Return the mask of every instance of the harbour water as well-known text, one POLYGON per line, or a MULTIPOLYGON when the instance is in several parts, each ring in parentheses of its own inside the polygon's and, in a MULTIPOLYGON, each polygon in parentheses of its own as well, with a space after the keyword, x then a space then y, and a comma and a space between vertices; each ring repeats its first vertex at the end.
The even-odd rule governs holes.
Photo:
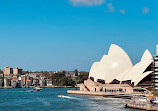
POLYGON ((132 111, 134 110, 124 108, 123 99, 119 99, 109 98, 94 96, 74 95, 69 95, 67 94, 67 90, 71 90, 68 88, 44 88, 43 91, 39 92, 35 92, 31 91, 33 89, 0 89, 0 111, 132 111), (57 96, 61 94, 65 95, 64 96, 63 98, 57 96))

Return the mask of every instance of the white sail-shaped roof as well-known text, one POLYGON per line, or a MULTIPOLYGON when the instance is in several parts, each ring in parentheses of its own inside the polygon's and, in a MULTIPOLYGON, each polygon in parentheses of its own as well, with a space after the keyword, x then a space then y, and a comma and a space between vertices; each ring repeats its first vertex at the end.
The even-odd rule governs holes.
POLYGON ((89 78, 92 77, 93 77, 96 82, 98 78, 97 76, 99 67, 99 62, 94 62, 91 68, 89 74, 90 72, 89 78))
POLYGON ((104 55, 100 61, 101 62, 95 62, 92 66, 90 72, 89 77, 93 77, 96 82, 99 79, 105 80, 105 83, 109 83, 113 81, 115 79, 120 80, 118 81, 123 81, 130 80, 135 83, 136 86, 143 78, 152 73, 152 71, 149 71, 145 72, 148 67, 152 62, 153 61, 153 57, 149 51, 150 50, 146 50, 143 55, 141 61, 134 66, 133 65, 129 57, 125 51, 118 46, 113 44, 112 44, 109 50, 108 55, 104 55))
POLYGON ((153 61, 153 57, 149 51, 150 50, 146 50, 143 55, 141 61, 135 65, 135 66, 130 69, 129 69, 122 73, 118 76, 114 79, 116 79, 120 81, 132 80, 130 81, 135 83, 136 86, 140 81, 137 80, 141 80, 148 75, 152 73, 152 71, 150 71, 146 73, 145 71, 149 66, 152 62, 153 61))
POLYGON ((146 50, 143 55, 141 61, 134 66, 133 71, 131 71, 132 73, 132 82, 134 82, 136 86, 136 84, 140 81, 137 81, 138 79, 141 80, 145 77, 148 75, 144 76, 146 74, 150 75, 148 74, 151 74, 150 70, 147 74, 145 71, 153 61, 153 57, 149 51, 150 50, 146 50))
POLYGON ((95 67, 92 67, 90 73, 89 77, 97 77, 95 78, 105 80, 106 83, 110 83, 115 77, 125 70, 133 66, 131 61, 129 57, 124 50, 119 47, 119 46, 112 44, 109 50, 108 55, 104 55, 100 62, 99 61, 97 72, 96 70, 94 74, 93 71, 95 67))
POLYGON ((109 83, 117 76, 121 73, 128 69, 129 67, 130 69, 133 65, 129 57, 125 51, 123 49, 116 45, 112 44, 109 50, 108 55, 108 60, 106 70, 107 74, 106 75, 105 82, 109 83))

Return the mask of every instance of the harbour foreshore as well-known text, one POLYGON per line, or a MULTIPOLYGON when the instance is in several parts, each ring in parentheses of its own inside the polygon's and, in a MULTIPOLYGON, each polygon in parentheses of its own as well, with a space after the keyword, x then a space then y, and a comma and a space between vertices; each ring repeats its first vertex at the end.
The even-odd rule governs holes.
MULTIPOLYGON (((76 88, 78 87, 68 86, 40 86, 40 88, 76 88)), ((14 87, 0 87, 0 89, 7 89, 12 88, 14 87)), ((34 88, 34 86, 30 87, 26 87, 29 88, 34 88)), ((37 85, 37 87, 38 87, 38 86, 37 85)), ((25 88, 25 87, 24 86, 24 88, 25 88)))
POLYGON ((40 88, 75 88, 77 87, 69 86, 40 86, 40 88))
POLYGON ((105 92, 94 92, 86 91, 72 90, 68 90, 67 93, 70 94, 84 95, 91 95, 100 96, 104 96, 105 94, 105 92))
POLYGON ((68 95, 69 94, 84 95, 89 95, 100 96, 114 98, 119 98, 130 99, 134 96, 132 95, 137 95, 141 96, 146 95, 152 95, 150 94, 140 93, 136 92, 130 93, 132 92, 127 93, 129 92, 109 92, 97 91, 99 92, 91 91, 87 91, 73 90, 67 90, 68 95))

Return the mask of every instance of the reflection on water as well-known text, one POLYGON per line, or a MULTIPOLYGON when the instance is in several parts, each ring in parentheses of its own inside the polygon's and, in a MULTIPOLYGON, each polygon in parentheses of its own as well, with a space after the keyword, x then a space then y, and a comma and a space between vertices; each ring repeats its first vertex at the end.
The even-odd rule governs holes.
POLYGON ((9 110, 16 111, 134 111, 132 110, 123 108, 124 106, 123 101, 125 100, 121 99, 106 98, 99 96, 91 96, 73 95, 69 95, 65 92, 69 89, 63 88, 46 88, 48 89, 43 89, 43 91, 39 92, 32 92, 32 89, 0 89, 0 105, 1 111, 11 111, 9 110), (65 95, 63 96, 65 97, 59 97, 57 96, 61 94, 65 95))

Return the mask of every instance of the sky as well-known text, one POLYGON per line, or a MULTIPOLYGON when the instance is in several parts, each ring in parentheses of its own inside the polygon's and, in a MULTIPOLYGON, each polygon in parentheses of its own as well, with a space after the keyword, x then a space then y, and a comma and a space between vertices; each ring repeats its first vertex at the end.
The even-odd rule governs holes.
POLYGON ((154 56, 156 53, 156 44, 158 44, 158 11, 157 3, 158 5, 158 0, 88 0, 0 0, 0 68, 2 69, 6 66, 23 68, 24 70, 37 71, 46 70, 50 71, 63 70, 72 70, 77 69, 81 71, 89 71, 91 66, 93 62, 100 61, 103 55, 108 53, 109 48, 112 43, 118 45, 125 50, 130 57, 134 65, 135 64, 140 61, 141 57, 147 48, 154 56))

